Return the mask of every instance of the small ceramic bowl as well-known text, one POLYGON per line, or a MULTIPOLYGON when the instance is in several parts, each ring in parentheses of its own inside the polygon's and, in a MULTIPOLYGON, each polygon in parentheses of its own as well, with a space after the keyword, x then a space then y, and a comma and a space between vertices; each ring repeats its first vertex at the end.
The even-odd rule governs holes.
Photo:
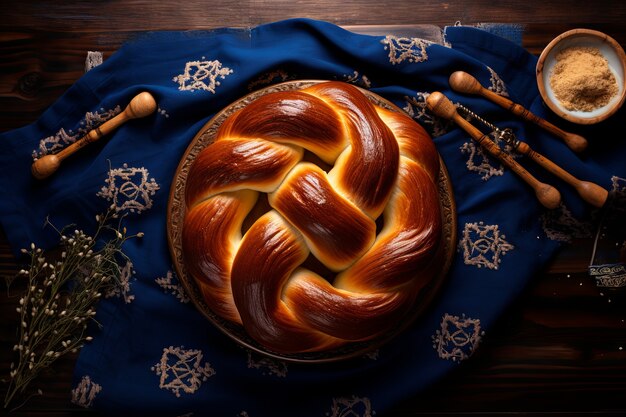
POLYGON ((559 116, 569 121, 580 124, 593 124, 604 120, 616 112, 622 105, 626 97, 626 56, 622 47, 612 38, 604 33, 588 29, 573 29, 562 34, 552 40, 542 52, 539 58, 536 69, 536 75, 539 91, 546 105, 559 116), (554 68, 557 63, 557 54, 568 47, 586 47, 597 48, 607 61, 609 69, 613 74, 617 83, 617 93, 604 105, 588 111, 567 109, 555 95, 550 82, 554 68))

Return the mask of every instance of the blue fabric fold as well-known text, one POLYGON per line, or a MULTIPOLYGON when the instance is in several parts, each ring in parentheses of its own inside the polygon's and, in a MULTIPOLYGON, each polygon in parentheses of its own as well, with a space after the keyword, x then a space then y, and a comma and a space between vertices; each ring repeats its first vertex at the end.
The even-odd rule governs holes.
MULTIPOLYGON (((147 33, 128 43, 99 66, 86 73, 32 125, 0 135, 0 222, 16 254, 32 242, 45 248, 56 244, 57 234, 43 225, 46 218, 56 225, 76 224, 88 231, 95 226, 94 216, 114 203, 126 214, 125 225, 131 233, 145 232, 145 239, 128 241, 124 249, 132 263, 128 292, 102 299, 96 317, 102 328, 92 328, 94 340, 82 349, 75 368, 73 402, 109 414, 248 416, 379 416, 449 373, 477 350, 493 324, 554 255, 562 243, 546 235, 546 212, 523 181, 494 161, 472 153, 472 141, 463 131, 433 116, 423 106, 425 95, 438 90, 502 128, 511 127, 520 139, 578 176, 610 189, 616 178, 626 178, 625 149, 613 132, 623 125, 623 110, 601 125, 581 127, 556 120, 540 100, 535 80, 536 58, 518 45, 478 28, 446 27, 445 46, 422 40, 355 34, 327 22, 296 18, 248 29, 227 29, 205 32, 147 33), (183 153, 197 132, 213 115, 243 95, 273 83, 299 79, 343 80, 366 88, 404 109, 430 132, 450 175, 457 207, 458 237, 453 264, 439 297, 411 327, 370 354, 337 363, 299 364, 267 358, 240 346, 209 323, 186 298, 175 275, 166 239, 166 209, 173 176, 183 153), (125 106, 135 94, 149 90, 158 101, 158 112, 144 119, 134 120, 65 161, 60 171, 42 182, 29 175, 33 157, 60 149, 92 123, 97 124, 125 106), (469 72, 483 84, 564 128, 587 136, 591 145, 584 155, 575 155, 558 139, 482 98, 455 93, 448 85, 448 76, 457 69, 469 72)), ((563 194, 563 207, 579 222, 589 222, 594 211, 568 186, 522 158, 518 161, 543 181, 556 185, 563 194)))

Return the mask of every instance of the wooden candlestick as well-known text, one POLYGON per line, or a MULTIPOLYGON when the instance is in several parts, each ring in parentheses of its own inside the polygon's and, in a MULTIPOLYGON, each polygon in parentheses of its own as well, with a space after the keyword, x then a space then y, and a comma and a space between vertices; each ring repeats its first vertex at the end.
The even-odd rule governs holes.
POLYGON ((499 160, 506 166, 514 172, 533 189, 538 200, 545 207, 551 209, 557 208, 561 201, 561 195, 557 189, 536 179, 533 175, 526 170, 507 153, 502 150, 484 134, 469 122, 459 115, 454 105, 445 95, 440 92, 433 92, 428 97, 426 101, 427 105, 432 112, 436 115, 453 121, 463 129, 487 151, 491 155, 499 160))
POLYGON ((478 80, 468 73, 463 71, 455 71, 449 78, 449 84, 455 91, 463 93, 480 95, 508 110, 514 114, 541 127, 547 131, 564 140, 567 146, 575 152, 581 152, 585 150, 588 144, 587 140, 582 136, 575 134, 566 132, 542 118, 534 114, 519 104, 512 102, 511 100, 483 87, 478 80))
POLYGON ((144 117, 153 113, 157 109, 157 104, 153 96, 147 92, 142 92, 133 98, 123 111, 98 127, 90 131, 85 135, 73 143, 56 154, 46 155, 40 158, 32 164, 31 171, 33 176, 38 179, 43 179, 48 177, 54 173, 60 166, 63 160, 90 143, 91 143, 110 133, 129 120, 144 117))

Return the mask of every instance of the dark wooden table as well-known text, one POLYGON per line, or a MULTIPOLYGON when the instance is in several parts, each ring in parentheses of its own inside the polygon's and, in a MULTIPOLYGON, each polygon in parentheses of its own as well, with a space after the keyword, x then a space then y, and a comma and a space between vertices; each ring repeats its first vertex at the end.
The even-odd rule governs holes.
MULTIPOLYGON (((86 51, 101 51, 105 59, 126 40, 142 31, 207 29, 224 26, 245 27, 293 17, 310 17, 346 26, 363 25, 435 25, 441 27, 459 22, 465 25, 494 22, 520 24, 524 29, 523 46, 536 55, 554 37, 566 30, 581 27, 601 30, 626 46, 626 1, 562 1, 539 0, 429 2, 404 0, 392 2, 353 0, 256 1, 252 0, 202 2, 193 0, 183 2, 121 1, 94 2, 80 1, 50 2, 1 0, 0 41, 0 132, 20 127, 33 121, 73 83, 84 73, 86 51)), ((585 274, 592 247, 590 239, 582 239, 566 246, 544 272, 533 278, 527 289, 484 340, 476 354, 443 380, 398 408, 397 415, 603 415, 626 415, 626 298, 601 293, 585 274)), ((63 416, 90 412, 71 405, 69 396, 74 356, 62 360, 36 384, 44 389, 44 395, 31 400, 14 415, 63 416)), ((15 340, 17 298, 0 292, 0 379, 7 379, 15 340)), ((4 234, 0 232, 0 275, 12 275, 20 267, 10 251, 4 234)), ((0 383, 0 393, 4 398, 5 385, 0 383)))

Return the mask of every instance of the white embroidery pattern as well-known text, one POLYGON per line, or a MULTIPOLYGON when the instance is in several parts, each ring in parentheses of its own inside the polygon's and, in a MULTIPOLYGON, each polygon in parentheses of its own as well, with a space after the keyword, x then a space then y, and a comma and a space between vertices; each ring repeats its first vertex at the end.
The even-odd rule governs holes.
POLYGON ((32 151, 32 157, 35 160, 45 155, 54 153, 73 143, 85 135, 90 131, 121 112, 121 107, 117 105, 114 109, 106 110, 103 108, 95 112, 87 112, 79 124, 79 128, 75 131, 62 128, 54 135, 44 138, 40 140, 38 149, 32 151))
POLYGON ((180 283, 175 273, 168 270, 165 277, 159 277, 155 279, 155 282, 167 292, 173 295, 182 303, 186 303, 190 302, 190 299, 186 293, 183 287, 180 283))
POLYGON ((165 117, 165 118, 169 118, 169 115, 165 109, 163 109, 159 106, 157 109, 157 113, 165 117))
POLYGON ((467 265, 473 265, 479 268, 484 267, 495 270, 498 270, 501 260, 501 256, 514 249, 514 246, 505 240, 505 235, 500 232, 498 225, 484 225, 482 221, 478 223, 466 223, 463 233, 463 237, 459 244, 459 249, 463 249, 464 263, 467 265))
POLYGON ((363 397, 361 398, 354 395, 350 398, 346 397, 337 398, 333 398, 333 401, 330 413, 326 413, 327 416, 334 417, 372 417, 375 413, 372 409, 370 398, 363 397))
POLYGON ((430 133, 433 137, 438 137, 448 132, 452 126, 452 122, 433 115, 428 109, 426 102, 426 100, 430 93, 426 92, 417 92, 415 97, 405 97, 406 105, 403 109, 413 118, 423 123, 429 129, 430 133))
POLYGON ((352 74, 343 74, 343 81, 360 86, 360 87, 368 89, 371 88, 371 83, 369 79, 366 75, 360 75, 358 71, 355 70, 352 74))
POLYGON ((151 197, 160 189, 154 178, 149 178, 149 171, 145 168, 129 168, 127 164, 123 164, 122 168, 110 169, 108 173, 108 178, 104 181, 107 185, 102 187, 100 192, 96 195, 111 201, 118 213, 122 211, 127 210, 132 213, 139 213, 152 207, 153 202, 151 197))
POLYGON ((89 376, 83 376, 80 383, 71 392, 71 402, 77 405, 86 408, 90 408, 96 396, 102 389, 100 385, 92 381, 89 376))
POLYGON ((611 177, 612 187, 612 191, 622 193, 626 193, 626 178, 622 178, 617 176, 613 176, 611 177))
POLYGON ((488 89, 502 96, 507 97, 509 96, 505 85, 503 81, 495 71, 487 65, 487 68, 490 72, 491 75, 490 80, 491 84, 488 89))
POLYGON ((215 88, 221 84, 219 78, 224 79, 228 75, 233 73, 233 70, 227 67, 223 67, 219 60, 207 61, 202 56, 201 60, 187 62, 183 73, 171 79, 179 84, 179 90, 184 91, 190 91, 201 90, 208 91, 215 94, 215 88))
POLYGON ((385 45, 384 50, 388 50, 389 62, 394 65, 407 61, 411 63, 417 63, 427 61, 428 57, 426 49, 433 42, 418 38, 411 38, 397 37, 388 35, 380 42, 385 45))
POLYGON ((160 381, 159 388, 172 391, 179 398, 181 390, 187 394, 193 394, 199 389, 202 383, 215 374, 214 370, 207 361, 202 366, 203 353, 199 350, 185 350, 183 346, 175 348, 171 346, 168 348, 164 348, 160 362, 150 369, 160 376, 160 381))
POLYGON ((130 281, 135 272, 133 268, 133 264, 129 261, 122 268, 120 272, 120 285, 116 286, 105 294, 105 298, 118 297, 122 297, 125 303, 129 304, 135 299, 134 295, 130 294, 130 281))
POLYGON ((461 152, 468 155, 468 159, 466 163, 466 166, 469 171, 475 172, 480 175, 482 180, 486 181, 494 176, 502 176, 504 173, 504 167, 500 162, 497 166, 493 166, 487 154, 483 151, 482 147, 476 145, 472 140, 463 144, 460 148, 461 152))
POLYGON ((247 365, 249 369, 255 369, 260 370, 263 375, 274 375, 280 377, 286 377, 288 372, 288 367, 286 362, 282 361, 275 360, 268 357, 255 357, 251 351, 248 351, 248 356, 247 365))
POLYGON ((481 324, 479 319, 468 318, 464 314, 460 317, 445 313, 442 318, 439 331, 438 329, 432 337, 433 346, 440 358, 459 362, 466 359, 472 355, 478 346, 485 332, 481 329, 481 324))
POLYGON ((574 239, 581 238, 591 238, 593 234, 593 225, 589 222, 582 222, 575 218, 565 205, 562 202, 555 210, 546 210, 541 217, 543 230, 548 238, 555 241, 570 242, 574 239))

